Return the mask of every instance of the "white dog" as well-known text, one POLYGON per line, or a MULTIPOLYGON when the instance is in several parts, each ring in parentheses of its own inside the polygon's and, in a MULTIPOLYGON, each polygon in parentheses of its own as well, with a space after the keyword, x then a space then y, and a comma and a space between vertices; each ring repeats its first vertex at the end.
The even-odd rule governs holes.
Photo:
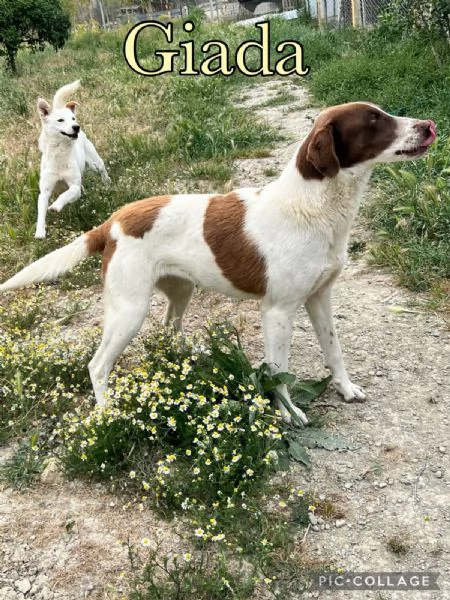
POLYGON ((48 209, 59 212, 66 204, 74 202, 80 197, 82 189, 82 175, 86 165, 100 172, 104 183, 108 184, 110 180, 102 160, 96 151, 93 145, 82 131, 76 119, 75 110, 78 102, 68 101, 71 96, 80 86, 79 80, 59 88, 53 99, 53 107, 45 99, 39 99, 37 105, 42 124, 42 129, 39 141, 39 148, 42 154, 40 173, 37 226, 35 238, 46 238, 46 216, 49 200, 53 191, 60 194, 56 200, 48 209))
MULTIPOLYGON (((372 104, 359 102, 325 109, 317 118, 313 128, 278 179, 261 189, 240 189, 226 195, 193 195, 161 196, 135 202, 123 207, 97 228, 79 237, 68 245, 47 255, 24 269, 0 287, 0 291, 15 289, 39 281, 54 279, 91 254, 103 252, 104 299, 105 307, 103 339, 89 367, 97 402, 104 403, 109 374, 116 360, 140 328, 146 315, 152 291, 156 287, 167 295, 169 302, 165 322, 173 321, 176 329, 181 329, 181 321, 195 285, 240 298, 260 298, 262 310, 266 360, 277 371, 287 371, 293 320, 298 307, 304 304, 315 330, 336 389, 348 401, 365 399, 363 391, 348 378, 332 316, 331 289, 344 264, 350 229, 374 164, 417 158, 423 155, 437 136, 433 121, 392 116, 372 104)), ((306 424, 306 416, 290 400, 284 385, 278 391, 285 396, 289 410, 279 401, 279 407, 286 421, 292 414, 306 424)))

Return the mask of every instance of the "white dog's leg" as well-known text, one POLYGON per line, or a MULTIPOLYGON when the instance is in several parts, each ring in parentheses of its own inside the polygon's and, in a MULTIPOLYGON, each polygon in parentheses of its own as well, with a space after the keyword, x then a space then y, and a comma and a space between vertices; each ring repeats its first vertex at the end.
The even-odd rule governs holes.
POLYGON ((105 282, 104 301, 105 310, 104 317, 104 329, 101 343, 89 365, 89 371, 96 398, 98 404, 104 405, 109 375, 117 359, 140 329, 147 313, 151 294, 151 280, 145 270, 148 266, 144 263, 137 268, 130 269, 128 264, 115 265, 114 273, 110 273, 112 263, 110 263, 105 282), (138 278, 140 272, 143 276, 138 278), (135 284, 139 279, 139 285, 135 284))
POLYGON ((86 137, 85 142, 85 150, 86 162, 89 167, 96 171, 100 172, 103 184, 110 184, 111 180, 107 172, 103 161, 97 152, 93 144, 86 137))
POLYGON ((185 311, 192 297, 194 286, 190 281, 178 277, 168 276, 158 280, 157 286, 167 297, 169 301, 166 313, 163 322, 164 326, 168 326, 171 322, 175 332, 182 332, 182 319, 185 311))
POLYGON ((333 385, 346 401, 361 401, 365 400, 365 395, 362 389, 351 382, 347 373, 340 344, 338 338, 333 319, 331 303, 331 285, 327 285, 318 291, 306 302, 305 306, 319 341, 324 357, 326 366, 331 369, 333 385))
MULTIPOLYGON (((266 307, 262 305, 262 316, 265 344, 265 360, 270 366, 274 373, 287 371, 293 323, 296 309, 296 305, 284 306, 270 306, 266 307)), ((286 400, 287 408, 281 400, 277 399, 278 407, 285 422, 291 422, 291 415, 293 414, 304 424, 308 423, 307 418, 303 411, 294 405, 291 400, 286 385, 277 386, 277 390, 286 400)))
POLYGON ((35 234, 35 238, 42 239, 46 237, 46 217, 48 208, 48 204, 52 191, 52 187, 46 187, 41 189, 39 194, 38 201, 38 213, 36 230, 35 234))
POLYGON ((71 184, 67 190, 60 195, 57 199, 49 208, 49 210, 60 212, 65 205, 71 203, 75 202, 81 195, 81 186, 78 184, 71 184))

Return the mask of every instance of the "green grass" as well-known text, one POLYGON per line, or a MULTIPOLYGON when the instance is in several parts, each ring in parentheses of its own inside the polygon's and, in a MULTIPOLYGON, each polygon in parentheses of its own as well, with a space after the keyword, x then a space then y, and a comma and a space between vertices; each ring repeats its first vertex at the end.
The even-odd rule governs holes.
MULTIPOLYGON (((372 250, 373 260, 378 264, 388 264, 396 273, 400 282, 417 291, 433 290, 435 295, 450 278, 450 239, 448 233, 450 229, 450 190, 448 184, 448 174, 450 170, 450 140, 443 134, 433 146, 425 159, 398 167, 384 169, 378 176, 373 201, 365 208, 365 213, 376 232, 375 244, 372 250)), ((444 292, 442 296, 443 307, 449 299, 444 292)))
POLYGON ((181 552, 174 550, 170 554, 161 551, 159 547, 149 550, 144 559, 135 548, 128 546, 128 555, 134 576, 131 580, 129 596, 130 600, 194 600, 223 600, 230 598, 241 600, 251 597, 255 588, 255 583, 259 578, 256 569, 246 564, 242 557, 238 558, 232 556, 224 549, 219 552, 204 548, 199 550, 181 552))
POLYGON ((14 451, 13 455, 0 466, 0 480, 17 489, 22 491, 32 486, 45 467, 40 452, 39 441, 39 435, 35 433, 30 435, 25 439, 21 440, 18 446, 14 451))
POLYGON ((289 104, 296 100, 296 96, 290 92, 284 91, 280 91, 277 95, 263 103, 260 107, 273 107, 284 106, 289 104))

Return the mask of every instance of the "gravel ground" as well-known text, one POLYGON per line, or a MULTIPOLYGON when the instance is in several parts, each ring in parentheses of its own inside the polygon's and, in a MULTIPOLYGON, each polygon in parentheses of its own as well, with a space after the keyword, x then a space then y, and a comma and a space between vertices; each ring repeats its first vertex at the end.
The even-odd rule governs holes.
MULTIPOLYGON (((352 379, 365 388, 368 398, 365 404, 346 404, 330 389, 321 402, 329 406, 328 428, 358 447, 353 451, 332 452, 314 449, 312 470, 293 468, 294 483, 315 492, 319 498, 331 498, 339 510, 339 517, 310 526, 303 545, 312 559, 322 559, 352 571, 439 571, 440 592, 307 592, 301 598, 330 597, 334 599, 419 600, 448 600, 450 596, 450 466, 449 461, 450 335, 441 317, 417 308, 417 297, 395 286, 389 274, 368 267, 364 255, 350 261, 335 287, 335 316, 343 350, 352 379)), ((0 600, 47 600, 116 599, 122 596, 121 572, 126 567, 126 554, 121 542, 129 538, 132 543, 144 537, 158 537, 168 548, 177 543, 172 529, 149 511, 123 511, 121 502, 99 486, 63 481, 57 472, 28 493, 20 494, 10 489, 0 489, 0 600)), ((242 103, 256 108, 262 117, 287 136, 269 158, 244 160, 237 165, 236 185, 261 185, 276 175, 293 153, 297 142, 309 129, 317 110, 312 109, 305 89, 282 81, 269 81, 250 88, 242 103), (286 90, 292 96, 288 106, 263 106, 286 90)), ((243 333, 244 344, 255 361, 263 358, 262 339, 257 302, 232 300, 202 292, 196 294, 186 319, 186 331, 193 331, 214 315, 231 318, 243 333)), ((301 311, 296 322, 290 367, 298 376, 311 378, 325 375, 319 348, 305 313, 301 311)), ((91 308, 82 315, 92 323, 100 319, 99 290, 90 290, 91 308)), ((151 319, 162 317, 165 303, 161 296, 154 296, 151 319)), ((359 239, 368 239, 362 223, 357 223, 354 235, 359 239)), ((11 449, 0 452, 1 462, 11 449)))

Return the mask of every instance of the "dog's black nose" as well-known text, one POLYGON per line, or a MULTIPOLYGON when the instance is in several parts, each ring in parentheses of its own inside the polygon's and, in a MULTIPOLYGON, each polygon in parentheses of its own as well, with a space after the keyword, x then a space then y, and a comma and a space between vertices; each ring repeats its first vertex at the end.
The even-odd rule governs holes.
POLYGON ((77 133, 80 131, 80 126, 78 125, 73 125, 72 127, 74 132, 77 133))

